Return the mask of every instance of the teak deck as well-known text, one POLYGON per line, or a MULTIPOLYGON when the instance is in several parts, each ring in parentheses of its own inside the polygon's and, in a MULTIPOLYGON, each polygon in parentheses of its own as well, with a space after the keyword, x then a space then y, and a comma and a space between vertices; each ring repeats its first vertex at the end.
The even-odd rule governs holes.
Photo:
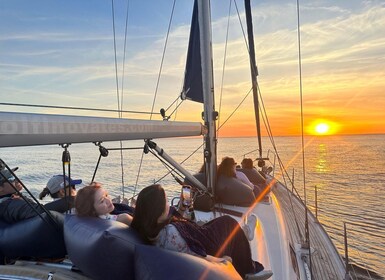
MULTIPOLYGON (((308 221, 310 246, 312 249, 311 261, 312 279, 317 280, 333 280, 344 279, 345 275, 341 257, 335 253, 336 249, 332 242, 325 232, 322 226, 310 211, 308 211, 308 221), (335 259, 339 257, 341 259, 335 259)), ((301 201, 285 188, 278 183, 277 184, 273 191, 281 205, 284 215, 287 221, 288 229, 295 243, 301 244, 305 237, 305 208, 301 201)))

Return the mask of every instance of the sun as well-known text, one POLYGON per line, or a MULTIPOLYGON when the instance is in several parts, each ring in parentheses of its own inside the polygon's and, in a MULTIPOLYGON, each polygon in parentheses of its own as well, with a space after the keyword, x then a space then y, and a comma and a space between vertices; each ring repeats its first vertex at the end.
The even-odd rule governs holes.
POLYGON ((330 128, 329 124, 325 123, 320 123, 315 126, 315 130, 317 134, 322 134, 320 135, 327 134, 330 130, 330 128))
POLYGON ((333 135, 337 133, 339 125, 336 123, 328 120, 322 119, 318 119, 314 121, 307 127, 307 132, 311 135, 320 135, 318 136, 327 135, 333 135))

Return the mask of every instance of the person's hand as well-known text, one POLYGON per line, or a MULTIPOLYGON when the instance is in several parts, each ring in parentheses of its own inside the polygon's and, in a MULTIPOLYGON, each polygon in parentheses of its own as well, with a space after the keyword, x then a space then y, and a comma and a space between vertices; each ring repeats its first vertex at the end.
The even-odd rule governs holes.
POLYGON ((230 262, 231 264, 232 260, 231 257, 227 256, 220 257, 216 257, 209 255, 208 254, 205 258, 207 261, 219 263, 223 263, 230 262))
POLYGON ((19 181, 15 181, 14 184, 15 188, 19 191, 23 190, 22 189, 22 186, 20 182, 19 181))

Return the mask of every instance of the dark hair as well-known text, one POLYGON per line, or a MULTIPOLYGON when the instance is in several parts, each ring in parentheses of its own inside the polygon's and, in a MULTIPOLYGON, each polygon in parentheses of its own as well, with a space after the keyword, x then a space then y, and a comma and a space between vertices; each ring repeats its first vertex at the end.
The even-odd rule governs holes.
POLYGON ((166 201, 166 197, 165 192, 163 188, 160 184, 155 184, 147 187, 142 190, 139 194, 136 201, 135 214, 131 226, 139 233, 141 237, 149 243, 151 243, 151 239, 156 237, 160 231, 169 221, 167 221, 161 224, 158 223, 158 218, 164 213, 165 209, 166 201))
POLYGON ((230 157, 226 157, 222 159, 222 161, 218 167, 217 176, 223 175, 227 177, 236 177, 236 174, 233 167, 237 164, 236 163, 234 159, 230 157))
POLYGON ((97 217, 98 215, 95 210, 94 206, 95 194, 97 190, 101 188, 101 184, 99 183, 94 182, 94 183, 84 187, 78 191, 75 200, 75 206, 76 212, 78 216, 89 217, 97 217))
POLYGON ((253 167, 253 162, 251 158, 244 158, 241 163, 242 164, 242 168, 252 169, 254 166, 253 167))
POLYGON ((55 199, 56 198, 61 198, 60 193, 59 191, 52 194, 46 186, 39 195, 39 199, 41 200, 48 195, 52 196, 51 197, 55 199))

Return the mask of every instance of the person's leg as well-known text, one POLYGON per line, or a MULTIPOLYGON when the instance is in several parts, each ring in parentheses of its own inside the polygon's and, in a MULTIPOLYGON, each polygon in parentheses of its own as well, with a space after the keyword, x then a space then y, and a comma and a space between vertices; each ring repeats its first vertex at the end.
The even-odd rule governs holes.
POLYGON ((112 214, 119 215, 117 214, 127 213, 131 215, 132 217, 134 214, 135 208, 132 207, 126 204, 120 203, 113 203, 114 205, 114 210, 110 213, 112 214))
MULTIPOLYGON (((207 244, 208 249, 206 253, 219 257, 226 255, 231 257, 234 266, 238 273, 244 278, 246 274, 257 272, 254 261, 252 259, 251 254, 250 245, 243 231, 240 227, 237 221, 229 216, 222 216, 211 221, 203 226, 207 232, 207 234, 216 237, 210 240, 215 240, 211 246, 207 244)), ((261 265, 258 269, 263 269, 263 266, 261 265)))

